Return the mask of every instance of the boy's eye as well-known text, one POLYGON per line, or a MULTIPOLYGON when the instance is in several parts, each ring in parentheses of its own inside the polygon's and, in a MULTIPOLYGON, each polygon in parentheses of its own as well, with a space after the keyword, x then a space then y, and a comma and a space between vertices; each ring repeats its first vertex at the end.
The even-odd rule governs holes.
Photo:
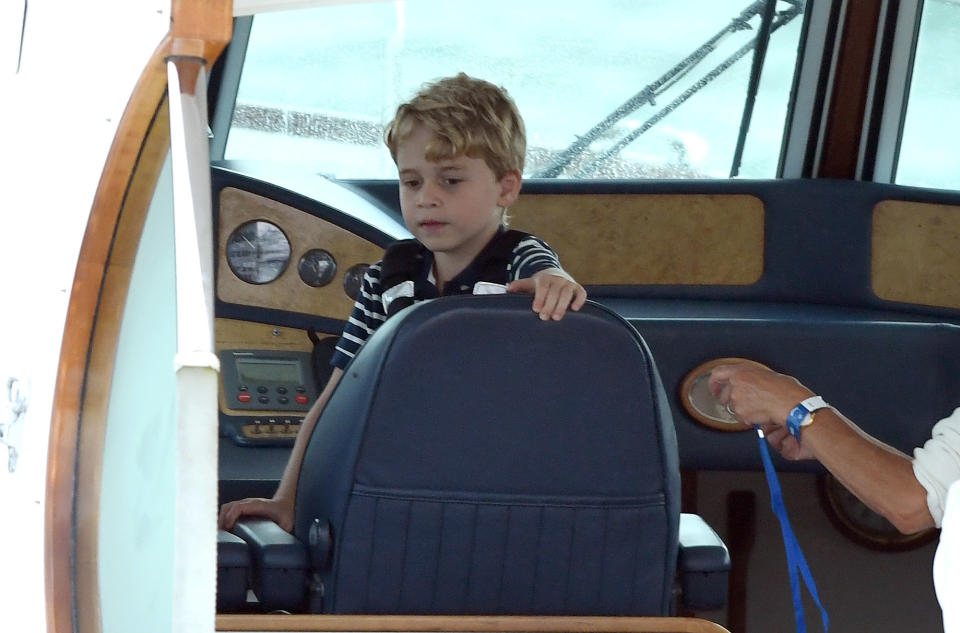
POLYGON ((445 178, 443 182, 447 185, 454 185, 458 184, 464 180, 461 178, 454 178, 450 177, 452 178, 445 178))
POLYGON ((415 179, 405 179, 400 182, 405 187, 412 188, 419 185, 419 180, 415 179))

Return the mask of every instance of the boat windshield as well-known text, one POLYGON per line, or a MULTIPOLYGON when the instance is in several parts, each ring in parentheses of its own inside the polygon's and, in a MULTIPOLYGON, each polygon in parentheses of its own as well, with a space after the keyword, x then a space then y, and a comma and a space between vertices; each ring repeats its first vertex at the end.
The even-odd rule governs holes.
POLYGON ((514 97, 526 121, 528 137, 527 177, 597 178, 765 178, 776 177, 805 19, 803 1, 690 0, 680 3, 631 0, 598 0, 588 3, 561 0, 492 0, 476 5, 440 0, 403 0, 394 2, 364 2, 258 15, 253 19, 224 158, 297 162, 333 178, 395 179, 395 167, 382 142, 382 128, 398 106, 427 81, 462 71, 501 85, 514 97))

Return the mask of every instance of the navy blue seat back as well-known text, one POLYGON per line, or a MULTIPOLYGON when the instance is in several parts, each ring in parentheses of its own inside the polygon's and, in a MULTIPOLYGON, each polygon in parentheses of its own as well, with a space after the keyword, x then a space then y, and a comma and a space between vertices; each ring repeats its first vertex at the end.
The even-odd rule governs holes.
POLYGON ((615 314, 593 303, 557 322, 542 322, 531 310, 529 296, 467 297, 446 298, 410 307, 378 329, 349 366, 313 433, 302 467, 297 499, 296 534, 305 542, 314 519, 329 520, 334 537, 333 562, 323 574, 325 613, 406 613, 667 615, 676 563, 679 510, 679 479, 675 433, 663 389, 648 349, 634 329, 615 314))

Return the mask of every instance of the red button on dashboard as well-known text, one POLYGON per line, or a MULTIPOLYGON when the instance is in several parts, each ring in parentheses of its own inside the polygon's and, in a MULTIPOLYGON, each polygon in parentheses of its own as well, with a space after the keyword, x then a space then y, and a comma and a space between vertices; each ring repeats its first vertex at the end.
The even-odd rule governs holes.
POLYGON ((306 404, 308 401, 308 396, 303 394, 299 394, 295 396, 296 401, 300 404, 306 404))
POLYGON ((237 393, 237 397, 238 401, 246 403, 246 402, 250 402, 251 398, 251 394, 245 392, 237 393))

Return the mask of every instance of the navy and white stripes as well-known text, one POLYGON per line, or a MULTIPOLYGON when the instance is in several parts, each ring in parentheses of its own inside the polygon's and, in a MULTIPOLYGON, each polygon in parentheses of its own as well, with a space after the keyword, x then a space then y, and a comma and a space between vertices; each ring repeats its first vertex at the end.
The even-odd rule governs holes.
POLYGON ((550 268, 561 268, 557 255, 546 243, 534 236, 529 236, 519 242, 513 252, 513 259, 508 267, 508 277, 510 281, 527 278, 542 270, 550 268))
MULTIPOLYGON (((357 300, 337 345, 331 363, 334 367, 344 368, 371 334, 387 319, 381 296, 381 287, 380 278, 383 262, 378 262, 369 267, 363 279, 357 300)), ((533 236, 529 236, 520 241, 513 250, 511 262, 508 264, 507 277, 509 281, 527 278, 543 270, 557 268, 559 274, 563 274, 557 255, 545 242, 533 236)))

